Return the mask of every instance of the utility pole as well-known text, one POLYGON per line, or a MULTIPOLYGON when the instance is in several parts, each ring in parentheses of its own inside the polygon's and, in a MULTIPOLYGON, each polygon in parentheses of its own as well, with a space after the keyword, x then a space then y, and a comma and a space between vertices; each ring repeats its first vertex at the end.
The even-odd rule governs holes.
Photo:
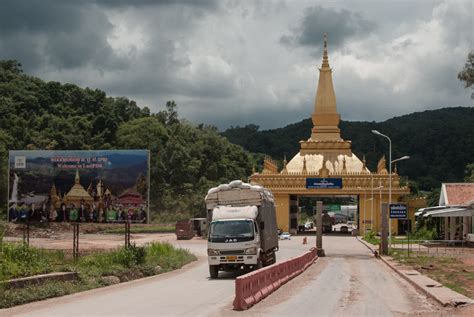
POLYGON ((324 248, 323 250, 322 243, 322 235, 323 227, 322 220, 323 202, 321 201, 317 201, 316 206, 317 215, 316 218, 317 225, 316 246, 317 254, 320 258, 325 256, 324 248))

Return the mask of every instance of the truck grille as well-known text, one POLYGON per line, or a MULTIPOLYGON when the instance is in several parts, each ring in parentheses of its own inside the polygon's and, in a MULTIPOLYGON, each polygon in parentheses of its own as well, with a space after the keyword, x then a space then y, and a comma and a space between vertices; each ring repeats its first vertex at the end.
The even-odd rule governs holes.
POLYGON ((244 254, 244 250, 223 250, 225 251, 220 251, 220 255, 233 255, 244 254))

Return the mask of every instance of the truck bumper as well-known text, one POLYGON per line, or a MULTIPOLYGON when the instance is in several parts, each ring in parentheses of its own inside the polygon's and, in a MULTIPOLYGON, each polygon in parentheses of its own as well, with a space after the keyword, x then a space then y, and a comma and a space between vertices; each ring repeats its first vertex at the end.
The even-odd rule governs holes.
POLYGON ((252 265, 256 265, 258 261, 258 255, 218 255, 214 256, 208 256, 208 259, 209 265, 220 265, 233 264, 252 265))

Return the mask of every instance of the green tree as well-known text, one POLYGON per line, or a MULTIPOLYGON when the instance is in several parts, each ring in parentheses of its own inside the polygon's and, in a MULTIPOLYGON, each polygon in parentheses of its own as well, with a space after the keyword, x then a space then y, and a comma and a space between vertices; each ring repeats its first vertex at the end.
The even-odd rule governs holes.
POLYGON ((474 182, 474 163, 469 163, 471 164, 467 164, 465 170, 465 176, 464 181, 467 182, 474 182))
POLYGON ((474 83, 474 52, 470 52, 468 55, 468 58, 464 67, 458 74, 458 79, 463 82, 464 82, 465 86, 465 88, 471 87, 474 83))

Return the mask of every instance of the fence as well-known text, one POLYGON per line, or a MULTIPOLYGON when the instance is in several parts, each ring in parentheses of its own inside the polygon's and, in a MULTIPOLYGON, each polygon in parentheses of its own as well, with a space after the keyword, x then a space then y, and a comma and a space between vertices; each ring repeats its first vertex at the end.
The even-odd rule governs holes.
POLYGON ((474 252, 474 243, 469 241, 461 240, 411 240, 391 240, 391 249, 407 250, 408 252, 413 251, 432 253, 459 254, 466 252, 474 252))

